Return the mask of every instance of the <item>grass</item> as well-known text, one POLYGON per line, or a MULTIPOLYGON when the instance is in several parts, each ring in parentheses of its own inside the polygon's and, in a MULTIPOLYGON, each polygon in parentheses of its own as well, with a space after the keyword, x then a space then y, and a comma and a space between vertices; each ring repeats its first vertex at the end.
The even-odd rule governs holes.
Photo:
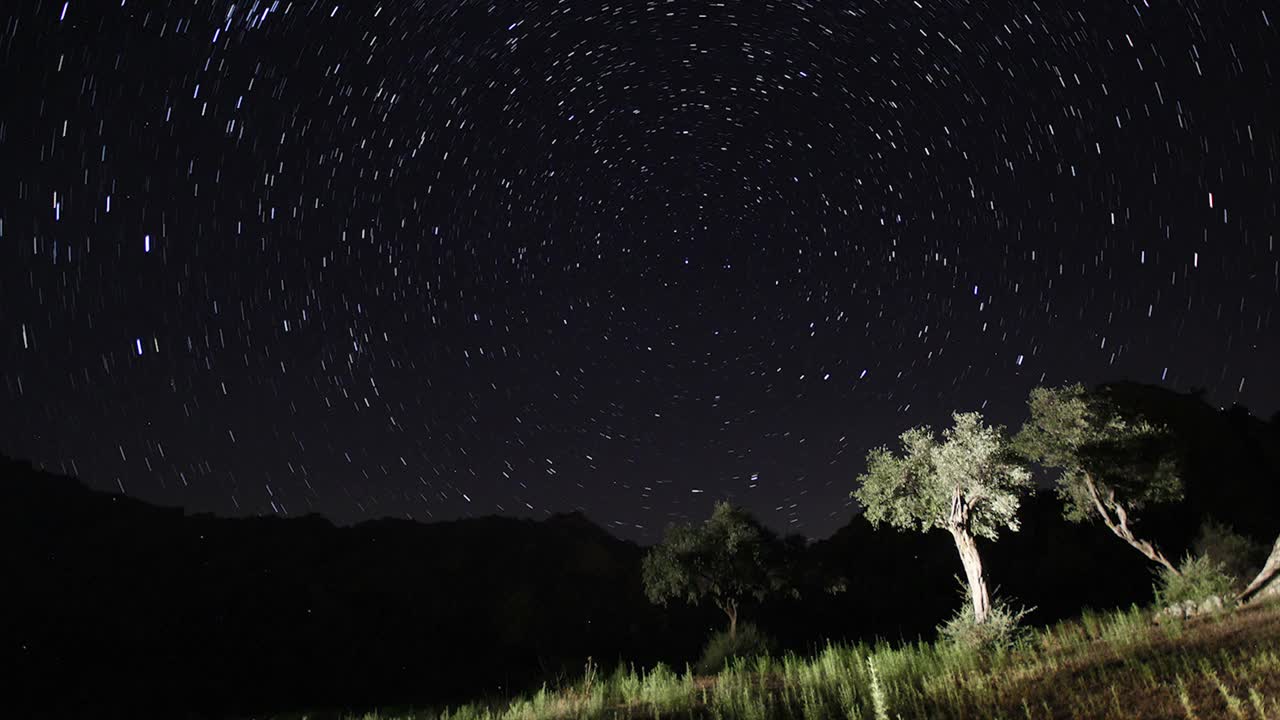
POLYGON ((590 664, 579 682, 499 704, 476 704, 434 712, 354 715, 349 720, 548 720, 554 718, 637 720, 645 718, 751 720, 841 718, 865 720, 995 718, 1027 720, 1078 718, 1222 718, 1280 720, 1280 602, 1191 620, 1155 624, 1149 611, 1137 609, 1103 614, 1093 613, 1027 635, 1012 647, 985 653, 953 644, 940 643, 828 645, 810 658, 789 654, 733 662, 717 675, 703 676, 659 666, 645 672, 626 667, 604 677, 590 664))

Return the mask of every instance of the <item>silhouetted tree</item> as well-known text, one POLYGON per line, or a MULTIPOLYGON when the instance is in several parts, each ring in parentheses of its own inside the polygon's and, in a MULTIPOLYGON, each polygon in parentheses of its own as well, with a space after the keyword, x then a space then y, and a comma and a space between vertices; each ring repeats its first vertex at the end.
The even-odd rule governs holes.
POLYGON ((1103 393, 1087 391, 1080 383, 1053 389, 1035 387, 1029 398, 1030 416, 1015 440, 1016 447, 1030 460, 1060 472, 1056 489, 1064 504, 1064 516, 1071 521, 1101 520, 1115 535, 1174 575, 1180 572, 1151 541, 1137 537, 1133 529, 1137 512, 1151 504, 1182 500, 1183 483, 1171 449, 1171 437, 1166 429, 1139 416, 1127 415, 1103 393))
POLYGON ((909 430, 901 435, 901 457, 882 447, 868 453, 866 473, 857 478, 859 487, 852 495, 865 507, 865 517, 874 525, 885 523, 895 527, 926 532, 935 528, 947 530, 955 541, 971 592, 975 623, 984 624, 990 610, 990 598, 975 537, 997 540, 1000 529, 1018 530, 1017 514, 1023 494, 1031 488, 1030 473, 1016 461, 1003 428, 985 426, 979 413, 954 413, 953 427, 945 431, 940 442, 928 426, 909 430))
POLYGON ((762 600, 768 595, 786 589, 790 584, 783 571, 781 546, 776 536, 746 512, 725 502, 718 502, 708 520, 699 525, 678 524, 668 527, 662 543, 652 548, 644 558, 642 568, 646 596, 654 603, 662 605, 673 599, 683 599, 692 605, 708 598, 727 615, 729 637, 735 638, 741 602, 749 599, 762 600))

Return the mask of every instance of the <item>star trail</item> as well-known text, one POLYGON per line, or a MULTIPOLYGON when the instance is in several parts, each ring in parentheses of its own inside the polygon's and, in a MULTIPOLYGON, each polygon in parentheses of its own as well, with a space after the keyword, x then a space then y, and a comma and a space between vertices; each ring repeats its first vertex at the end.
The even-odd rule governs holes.
POLYGON ((1266 416, 1280 408, 1280 284, 1276 6, 1266 2, 978 2, 581 2, 57 1, 16 0, 0 16, 0 451, 151 501, 229 515, 322 513, 342 523, 383 516, 436 520, 496 514, 536 517, 577 509, 624 536, 653 539, 670 520, 705 516, 715 499, 733 499, 779 529, 821 537, 844 524, 855 509, 848 496, 867 451, 913 425, 980 408, 998 422, 1020 423, 1028 389, 1040 383, 1128 380, 1162 384, 1266 416))

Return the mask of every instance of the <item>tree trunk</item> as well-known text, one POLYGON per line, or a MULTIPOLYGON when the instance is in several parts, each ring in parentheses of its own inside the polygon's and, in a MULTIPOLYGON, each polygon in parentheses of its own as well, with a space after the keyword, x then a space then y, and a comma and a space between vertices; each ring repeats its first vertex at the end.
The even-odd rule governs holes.
POLYGON ((980 625, 986 622, 990 609, 990 598, 980 557, 975 539, 970 533, 963 529, 953 528, 951 531, 963 565, 971 593, 975 622, 980 625))
POLYGON ((1256 577, 1242 593, 1239 598, 1241 602, 1247 602, 1257 597, 1280 593, 1280 536, 1276 541, 1269 556, 1262 569, 1256 577))
POLYGON ((728 602, 725 607, 725 611, 729 618, 729 636, 730 640, 736 639, 736 628, 738 617, 737 602, 728 602))
POLYGON ((969 529, 969 505, 961 489, 957 487, 953 491, 952 504, 948 520, 948 527, 952 535, 965 570, 967 580, 971 593, 975 622, 980 625, 986 622, 990 608, 990 599, 976 542, 969 529))
POLYGON ((1084 477, 1087 489, 1097 511, 1106 526, 1118 537, 1136 549, 1150 560, 1159 564, 1175 575, 1182 575, 1153 543, 1136 537, 1129 526, 1128 514, 1123 504, 1116 500, 1114 490, 1108 488, 1104 494, 1098 488, 1090 474, 1085 473, 1084 477))

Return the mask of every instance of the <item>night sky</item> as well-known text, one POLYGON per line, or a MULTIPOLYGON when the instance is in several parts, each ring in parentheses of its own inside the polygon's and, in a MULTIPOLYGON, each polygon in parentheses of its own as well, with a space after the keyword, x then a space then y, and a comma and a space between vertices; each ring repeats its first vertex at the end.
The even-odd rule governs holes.
POLYGON ((652 541, 671 520, 703 517, 717 498, 741 503, 777 529, 821 538, 846 523, 855 509, 848 496, 868 449, 919 423, 943 423, 952 410, 983 409, 992 420, 1016 426, 1033 385, 1129 379, 1188 390, 1268 416, 1280 407, 1280 178, 1280 6, 1263 1, 863 2, 440 2, 11 0, 0 14, 0 451, 149 501, 229 515, 322 513, 342 523, 383 516, 436 520, 496 514, 536 517, 577 509, 622 536, 652 541))

